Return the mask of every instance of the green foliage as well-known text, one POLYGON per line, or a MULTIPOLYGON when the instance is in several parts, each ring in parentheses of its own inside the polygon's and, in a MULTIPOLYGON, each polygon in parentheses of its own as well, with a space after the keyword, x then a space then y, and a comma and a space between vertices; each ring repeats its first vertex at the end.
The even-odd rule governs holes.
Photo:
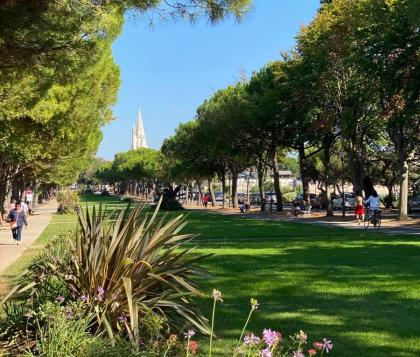
POLYGON ((30 296, 38 298, 48 295, 52 282, 59 285, 64 297, 73 300, 84 300, 95 314, 97 327, 106 332, 114 340, 123 329, 137 351, 142 342, 141 321, 146 318, 162 318, 171 329, 178 330, 186 326, 192 326, 203 333, 209 333, 207 321, 195 307, 192 298, 200 294, 193 279, 205 273, 195 266, 204 256, 193 257, 188 254, 191 248, 182 250, 184 244, 191 239, 192 235, 181 235, 180 231, 185 225, 185 219, 182 215, 168 220, 157 218, 158 206, 154 215, 149 217, 143 213, 144 207, 140 205, 132 209, 128 206, 125 210, 112 212, 107 215, 101 208, 77 214, 79 224, 75 243, 67 244, 59 244, 52 249, 45 251, 46 256, 38 260, 27 272, 23 281, 14 288, 9 296, 31 289, 30 296), (56 253, 65 246, 65 252, 56 253))
POLYGON ((58 192, 57 196, 57 200, 59 204, 59 206, 57 210, 58 213, 63 214, 76 213, 80 208, 80 204, 79 195, 77 191, 67 190, 63 190, 58 192))

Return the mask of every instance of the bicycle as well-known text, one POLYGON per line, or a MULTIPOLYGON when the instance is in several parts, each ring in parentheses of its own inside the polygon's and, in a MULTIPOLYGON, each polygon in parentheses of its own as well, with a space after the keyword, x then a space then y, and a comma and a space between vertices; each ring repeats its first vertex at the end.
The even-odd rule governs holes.
POLYGON ((381 226, 382 217, 381 210, 374 210, 372 215, 372 211, 368 208, 366 208, 365 216, 364 221, 364 228, 366 229, 370 228, 369 227, 371 223, 374 227, 374 228, 379 229, 381 226))

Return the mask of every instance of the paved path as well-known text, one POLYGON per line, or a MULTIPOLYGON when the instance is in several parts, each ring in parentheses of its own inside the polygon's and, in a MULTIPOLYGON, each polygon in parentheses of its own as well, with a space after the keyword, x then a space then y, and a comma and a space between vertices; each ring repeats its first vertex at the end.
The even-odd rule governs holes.
MULTIPOLYGON (((258 213, 252 213, 242 214, 236 211, 228 210, 209 209, 207 210, 200 207, 188 207, 187 209, 204 212, 225 215, 235 215, 250 219, 265 220, 285 221, 297 223, 322 225, 332 227, 339 227, 356 230, 361 230, 364 232, 394 234, 407 234, 420 235, 420 224, 408 224, 397 226, 390 226, 384 225, 378 230, 371 227, 365 231, 363 224, 359 227, 353 219, 344 221, 336 220, 326 220, 322 218, 313 217, 295 217, 291 215, 283 215, 279 216, 273 215, 262 215, 258 213)), ((392 214, 385 217, 387 218, 393 217, 392 214)))
MULTIPOLYGON (((50 221, 53 215, 56 211, 58 205, 56 201, 51 201, 45 204, 40 205, 38 210, 35 214, 28 217, 29 227, 22 232, 22 241, 20 245, 16 245, 11 233, 10 229, 0 230, 0 273, 10 264, 21 256, 24 251, 30 247, 39 236, 50 221)), ((5 228, 8 224, 4 224, 5 228)))

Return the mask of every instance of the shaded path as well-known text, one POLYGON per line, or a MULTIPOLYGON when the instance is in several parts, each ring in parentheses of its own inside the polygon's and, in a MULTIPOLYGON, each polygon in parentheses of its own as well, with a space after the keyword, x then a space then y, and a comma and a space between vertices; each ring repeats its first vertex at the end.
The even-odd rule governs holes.
MULTIPOLYGON (((10 229, 0 230, 0 275, 7 266, 16 260, 32 245, 49 223, 53 215, 56 211, 58 206, 57 201, 53 200, 45 204, 40 205, 38 210, 35 214, 28 217, 29 227, 22 232, 22 241, 20 245, 16 245, 11 233, 10 229)), ((8 223, 3 225, 7 227, 8 223)))
MULTIPOLYGON (((245 214, 232 210, 206 209, 199 207, 188 207, 187 209, 203 212, 224 215, 235 215, 244 218, 260 220, 285 221, 296 223, 321 225, 331 227, 338 227, 356 230, 361 230, 364 232, 371 232, 391 234, 407 234, 420 235, 420 224, 410 224, 394 225, 384 224, 379 230, 371 227, 368 230, 364 229, 363 224, 359 227, 356 221, 348 216, 346 220, 337 220, 337 215, 335 221, 327 218, 314 215, 306 217, 295 217, 290 214, 284 214, 280 215, 272 214, 262 214, 253 212, 245 214)), ((386 213, 385 218, 390 218, 394 216, 386 213)))

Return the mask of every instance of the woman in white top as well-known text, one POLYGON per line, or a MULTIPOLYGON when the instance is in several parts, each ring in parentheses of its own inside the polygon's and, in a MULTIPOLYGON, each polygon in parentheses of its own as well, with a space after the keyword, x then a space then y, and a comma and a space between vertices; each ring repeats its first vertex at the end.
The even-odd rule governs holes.
POLYGON ((379 196, 376 191, 375 189, 372 194, 365 202, 365 204, 369 204, 370 210, 374 212, 375 211, 379 211, 380 209, 381 200, 379 196))

